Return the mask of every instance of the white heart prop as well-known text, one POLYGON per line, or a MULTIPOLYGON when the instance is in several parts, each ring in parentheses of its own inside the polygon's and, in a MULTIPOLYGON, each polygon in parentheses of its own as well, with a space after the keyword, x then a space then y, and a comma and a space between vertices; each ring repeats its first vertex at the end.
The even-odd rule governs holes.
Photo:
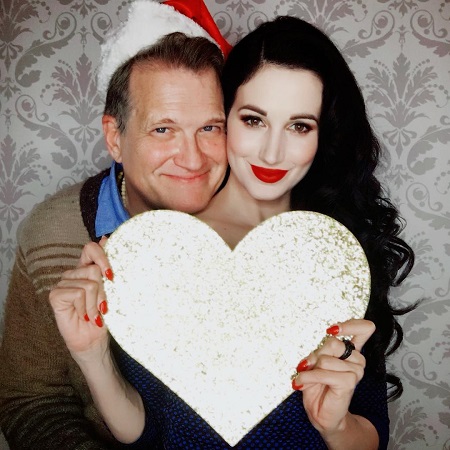
POLYGON ((257 424, 292 393, 291 378, 299 361, 315 349, 325 336, 325 331, 330 325, 353 318, 362 318, 366 310, 370 288, 370 272, 364 252, 355 238, 344 226, 327 216, 310 212, 289 212, 270 218, 249 233, 232 251, 217 233, 201 221, 184 213, 169 211, 152 211, 134 217, 119 227, 109 239, 105 249, 115 276, 113 281, 104 281, 110 311, 103 317, 111 333, 124 350, 150 371, 181 398, 232 446, 240 440, 257 424))

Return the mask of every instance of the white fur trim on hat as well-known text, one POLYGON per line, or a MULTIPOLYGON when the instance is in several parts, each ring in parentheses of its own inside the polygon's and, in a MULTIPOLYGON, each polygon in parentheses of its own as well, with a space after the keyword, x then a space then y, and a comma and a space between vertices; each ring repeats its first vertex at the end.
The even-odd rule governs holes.
POLYGON ((204 37, 218 45, 206 31, 191 19, 175 10, 173 7, 150 0, 137 0, 130 7, 127 20, 112 32, 101 47, 101 57, 97 77, 99 93, 105 97, 111 77, 120 66, 143 49, 150 46, 163 36, 175 32, 181 32, 191 37, 204 37))

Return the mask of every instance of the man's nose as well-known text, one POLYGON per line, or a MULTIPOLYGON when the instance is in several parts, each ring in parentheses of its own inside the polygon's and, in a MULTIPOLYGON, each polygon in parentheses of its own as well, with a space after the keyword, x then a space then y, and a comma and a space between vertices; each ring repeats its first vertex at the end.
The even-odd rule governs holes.
POLYGON ((270 165, 274 165, 282 161, 284 153, 284 147, 283 138, 281 133, 274 130, 269 130, 262 144, 259 156, 262 161, 270 165))
POLYGON ((175 164, 186 169, 191 171, 195 171, 201 169, 204 163, 205 157, 197 138, 194 134, 191 136, 184 136, 180 144, 179 150, 177 154, 174 159, 175 164))

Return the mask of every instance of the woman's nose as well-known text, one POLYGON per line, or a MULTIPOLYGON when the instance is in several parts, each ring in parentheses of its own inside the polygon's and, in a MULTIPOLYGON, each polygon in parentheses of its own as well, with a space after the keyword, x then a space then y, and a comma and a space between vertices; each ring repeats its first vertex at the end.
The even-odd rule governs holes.
POLYGON ((274 165, 282 161, 284 153, 282 133, 271 130, 266 134, 259 156, 261 160, 265 162, 269 165, 274 165))

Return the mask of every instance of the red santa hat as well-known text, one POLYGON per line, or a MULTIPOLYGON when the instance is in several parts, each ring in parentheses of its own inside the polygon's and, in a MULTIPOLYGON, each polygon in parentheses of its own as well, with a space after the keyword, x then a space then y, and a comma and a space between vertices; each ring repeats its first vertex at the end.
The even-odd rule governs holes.
POLYGON ((224 39, 208 10, 202 0, 168 0, 163 3, 150 0, 137 0, 131 4, 127 20, 111 33, 101 47, 101 57, 97 77, 99 93, 105 96, 110 80, 116 69, 143 49, 155 43, 163 36, 175 32, 181 32, 191 37, 205 37, 218 46, 226 58, 231 48, 230 44, 224 39))

